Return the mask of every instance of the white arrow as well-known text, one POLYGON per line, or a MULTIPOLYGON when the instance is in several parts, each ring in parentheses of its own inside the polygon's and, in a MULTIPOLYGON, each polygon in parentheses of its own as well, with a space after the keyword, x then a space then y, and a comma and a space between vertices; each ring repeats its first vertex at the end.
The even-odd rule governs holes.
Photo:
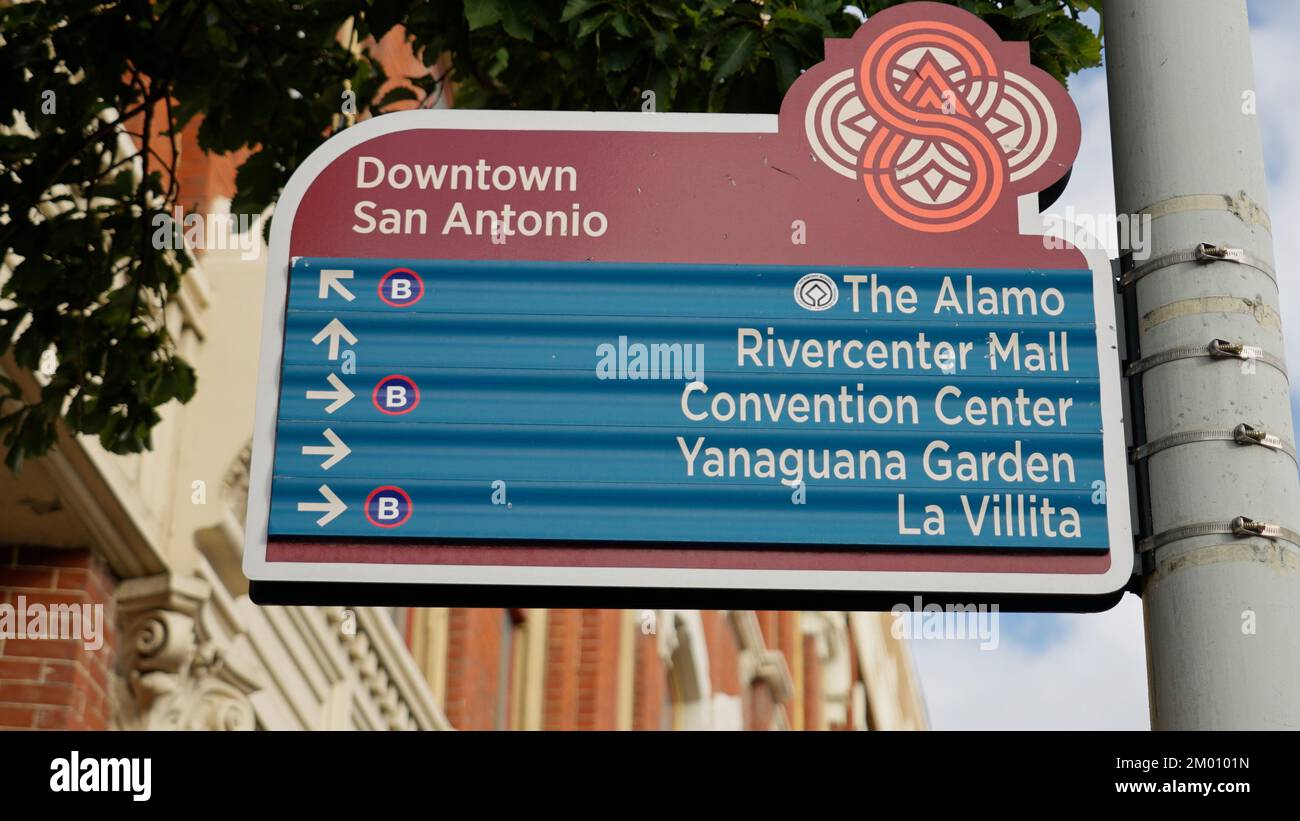
POLYGON ((351 452, 350 448, 344 443, 342 439, 328 427, 323 432, 323 436, 331 444, 327 446, 305 445, 301 448, 302 455, 313 456, 328 456, 331 457, 321 464, 322 470, 328 470, 334 465, 346 458, 351 452))
POLYGON ((355 271, 346 269, 322 269, 319 273, 319 284, 318 299, 324 300, 328 298, 329 292, 332 288, 348 302, 354 301, 355 297, 351 291, 339 281, 345 279, 349 280, 353 278, 355 271))
POLYGON ((297 506, 298 512, 318 512, 325 513, 316 522, 318 526, 323 527, 348 509, 346 504, 342 502, 336 494, 326 485, 321 485, 318 490, 326 502, 300 502, 297 506))
POLYGON ((338 359, 340 339, 344 340, 350 345, 356 345, 358 340, 338 318, 333 318, 319 333, 312 338, 312 342, 317 345, 329 338, 328 358, 331 362, 338 359))
POLYGON ((321 400, 334 400, 325 408, 325 412, 331 414, 348 403, 355 395, 334 373, 328 375, 327 380, 334 390, 330 391, 316 390, 310 390, 306 392, 306 398, 321 400))

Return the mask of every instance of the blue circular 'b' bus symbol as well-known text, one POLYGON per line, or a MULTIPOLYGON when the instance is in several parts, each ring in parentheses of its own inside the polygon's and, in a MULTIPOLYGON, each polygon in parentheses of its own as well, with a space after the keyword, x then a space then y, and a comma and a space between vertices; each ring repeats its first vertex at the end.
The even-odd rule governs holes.
POLYGON ((414 271, 408 268, 395 268, 386 273, 380 280, 378 288, 378 296, 385 303, 394 307, 408 307, 418 302, 424 295, 425 288, 422 278, 414 271))
POLYGON ((371 524, 383 528, 393 528, 404 524, 410 517, 413 511, 413 506, 410 496, 398 486, 381 486, 372 491, 367 497, 364 510, 366 517, 371 524))
POLYGON ((412 378, 402 375, 396 374, 385 377, 377 383, 372 396, 372 402, 379 411, 388 415, 401 415, 411 412, 420 404, 420 390, 412 378))

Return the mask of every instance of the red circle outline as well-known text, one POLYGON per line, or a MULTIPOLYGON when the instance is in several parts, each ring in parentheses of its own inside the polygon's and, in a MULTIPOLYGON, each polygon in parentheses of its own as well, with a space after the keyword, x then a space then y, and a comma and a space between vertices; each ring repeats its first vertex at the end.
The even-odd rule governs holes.
POLYGON ((369 522, 374 526, 387 529, 398 527, 406 523, 413 513, 413 503, 408 493, 400 487, 392 485, 385 485, 376 488, 368 495, 363 507, 363 512, 369 522), (407 510, 405 515, 400 521, 390 524, 383 524, 372 518, 369 509, 370 503, 378 493, 385 490, 396 491, 406 500, 407 510))
POLYGON ((403 374, 391 374, 380 379, 372 392, 372 403, 377 410, 387 415, 395 416, 410 413, 419 406, 421 399, 420 390, 415 380, 403 374), (387 410, 379 403, 378 396, 380 387, 389 380, 398 378, 406 380, 410 385, 415 394, 415 402, 405 409, 394 411, 387 410))
POLYGON ((408 268, 393 268, 383 275, 377 287, 377 293, 380 300, 392 307, 399 308, 409 307, 419 302, 425 294, 425 285, 421 276, 413 270, 408 268), (384 285, 391 276, 397 273, 409 273, 419 285, 419 292, 412 300, 402 303, 393 302, 384 295, 384 285))

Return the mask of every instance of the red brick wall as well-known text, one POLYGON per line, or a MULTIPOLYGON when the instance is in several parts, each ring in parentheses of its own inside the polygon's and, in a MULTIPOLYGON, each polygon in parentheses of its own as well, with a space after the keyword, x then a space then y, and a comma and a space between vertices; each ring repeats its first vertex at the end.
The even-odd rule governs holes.
POLYGON ((0 601, 17 607, 19 595, 24 597, 26 604, 104 604, 103 646, 95 650, 87 649, 81 640, 0 638, 0 729, 107 729, 109 717, 108 683, 118 636, 113 601, 117 582, 103 562, 88 550, 0 547, 0 601))
POLYGON ((701 620, 709 661, 710 683, 713 692, 739 696, 742 691, 739 668, 739 649, 733 628, 724 615, 717 611, 701 611, 701 620))
MULTIPOLYGON (((208 213, 217 197, 232 198, 236 190, 236 174, 239 167, 253 153, 253 149, 243 149, 227 154, 207 154, 198 145, 198 135, 204 116, 196 115, 182 131, 178 143, 180 162, 176 164, 176 174, 180 192, 177 203, 187 213, 208 213)), ((409 87, 422 97, 422 93, 405 79, 445 71, 445 64, 440 59, 434 68, 428 67, 413 51, 405 30, 399 27, 391 30, 378 42, 370 42, 367 46, 383 67, 388 79, 376 95, 376 101, 399 84, 409 87)), ((165 136, 166 118, 166 104, 159 102, 154 112, 151 145, 162 158, 151 160, 151 170, 165 173, 161 161, 172 162, 171 144, 165 136)), ((416 101, 401 101, 388 106, 384 111, 398 111, 417 107, 416 101)), ((141 114, 128 121, 128 127, 138 132, 145 117, 141 114)), ((449 103, 452 95, 449 84, 441 90, 449 103)), ((170 182, 165 176, 162 182, 165 189, 170 182)), ((359 106, 367 101, 358 101, 359 106)))
MULTIPOLYGON (((446 69, 445 60, 439 59, 433 68, 425 65, 421 54, 416 54, 409 36, 402 27, 395 27, 377 41, 370 40, 365 47, 381 64, 388 79, 376 94, 375 100, 381 100, 392 89, 399 86, 406 86, 416 93, 418 99, 400 101, 385 107, 385 112, 415 109, 425 94, 407 80, 428 75, 432 72, 436 77, 446 69)), ((450 84, 445 84, 441 91, 449 103, 452 97, 450 84)), ((432 107, 434 100, 429 100, 428 105, 432 107)))
POLYGON ((798 632, 798 626, 799 614, 792 611, 780 611, 777 617, 778 629, 777 640, 768 645, 773 649, 779 649, 784 655, 789 665, 793 668, 795 655, 801 647, 798 632))
POLYGON ((452 726, 461 729, 498 729, 498 708, 501 668, 501 645, 505 615, 501 609, 481 608, 453 608, 449 614, 445 714, 452 726))
POLYGON ((780 613, 776 611, 756 611, 756 615, 765 646, 771 649, 779 648, 779 623, 780 613))
POLYGON ((756 680, 748 690, 746 724, 746 728, 752 730, 766 730, 770 728, 777 704, 770 686, 766 681, 756 680))
MULTIPOLYGON (((618 727, 620 646, 630 641, 633 663, 631 726, 638 730, 672 729, 667 669, 658 652, 658 637, 637 630, 624 632, 622 612, 615 610, 549 609, 546 624, 541 723, 547 730, 608 730, 618 727)), ((502 680, 519 672, 502 667, 506 617, 501 609, 459 609, 450 612, 445 713, 457 729, 491 729, 508 725, 507 705, 499 703, 503 693, 508 700, 513 689, 502 680)), ((716 611, 701 611, 701 623, 708 656, 711 692, 742 696, 745 726, 755 729, 769 728, 777 707, 770 684, 761 680, 745 687, 740 678, 738 641, 727 617, 716 611)), ((826 729, 821 689, 823 671, 817 658, 815 639, 801 635, 795 613, 768 611, 757 614, 768 649, 784 653, 788 663, 802 655, 802 687, 784 707, 790 724, 811 729, 826 729)))
POLYGON ((618 663, 620 647, 622 612, 618 610, 601 610, 587 609, 581 611, 582 624, 580 641, 577 686, 578 705, 576 728, 582 730, 608 730, 617 727, 618 705, 618 663))
POLYGON ((821 663, 817 651, 817 639, 813 636, 803 636, 803 696, 804 730, 821 730, 826 729, 824 722, 821 663))
POLYGON ((230 154, 215 155, 203 152, 198 144, 198 133, 204 117, 198 115, 180 132, 181 161, 176 169, 180 192, 178 203, 186 212, 207 213, 212 206, 213 200, 219 197, 232 198, 236 190, 235 179, 238 168, 252 152, 246 149, 230 154))
POLYGON ((650 730, 671 729, 669 720, 664 711, 667 695, 667 677, 665 668, 658 654, 656 636, 644 634, 639 631, 633 635, 634 647, 633 706, 632 729, 637 730, 650 730))
POLYGON ((561 730, 574 729, 578 722, 579 679, 583 626, 582 610, 573 609, 551 609, 548 614, 543 706, 543 728, 549 730, 561 730))
POLYGON ((551 609, 548 614, 544 689, 543 728, 553 730, 612 730, 618 727, 619 697, 619 660, 623 642, 633 641, 633 727, 648 723, 649 727, 658 728, 662 710, 658 707, 666 688, 665 671, 656 654, 654 636, 623 630, 623 613, 619 610, 589 609, 551 609))

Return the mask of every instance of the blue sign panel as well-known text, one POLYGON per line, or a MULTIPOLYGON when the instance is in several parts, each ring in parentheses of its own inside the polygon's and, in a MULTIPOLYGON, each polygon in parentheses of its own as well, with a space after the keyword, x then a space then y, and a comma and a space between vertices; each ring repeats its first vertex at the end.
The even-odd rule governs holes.
POLYGON ((299 258, 289 280, 268 535, 273 538, 330 537, 812 545, 892 548, 1104 551, 1109 547, 1093 271, 957 269, 456 261, 299 258))

